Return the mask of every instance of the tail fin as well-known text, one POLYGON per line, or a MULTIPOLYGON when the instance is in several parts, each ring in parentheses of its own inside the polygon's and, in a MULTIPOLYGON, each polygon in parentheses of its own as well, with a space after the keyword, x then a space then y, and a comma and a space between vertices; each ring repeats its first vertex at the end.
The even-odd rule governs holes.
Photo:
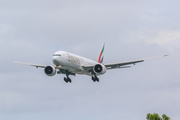
POLYGON ((103 62, 104 55, 103 55, 105 44, 104 44, 100 54, 99 57, 98 62, 101 63, 103 62))

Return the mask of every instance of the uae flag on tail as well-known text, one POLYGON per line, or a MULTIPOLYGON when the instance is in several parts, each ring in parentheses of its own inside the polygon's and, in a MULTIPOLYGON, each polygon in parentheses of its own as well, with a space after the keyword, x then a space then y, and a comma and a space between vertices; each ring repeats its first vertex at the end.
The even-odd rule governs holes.
POLYGON ((104 63, 103 62, 104 55, 103 55, 105 44, 104 44, 99 56, 98 62, 100 63, 104 63))

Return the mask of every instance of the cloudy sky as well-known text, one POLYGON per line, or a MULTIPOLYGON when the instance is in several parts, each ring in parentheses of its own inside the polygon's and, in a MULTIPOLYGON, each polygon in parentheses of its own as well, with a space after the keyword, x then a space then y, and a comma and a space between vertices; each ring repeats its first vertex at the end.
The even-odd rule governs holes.
POLYGON ((166 114, 173 120, 180 120, 180 61, 180 24, 179 7, 180 1, 176 0, 85 0, 87 1, 79 0, 74 1, 68 0, 9 0, 0 0, 0 53, 1 57, 0 67, 0 119, 13 120, 41 120, 39 119, 48 120, 52 119, 55 120, 115 120, 119 119, 128 120, 145 120, 147 113, 158 113, 159 115, 166 114), (147 61, 134 65, 130 68, 107 71, 105 75, 99 77, 101 82, 95 84, 90 77, 77 75, 76 77, 71 76, 72 84, 66 84, 63 79, 65 75, 58 75, 51 77, 45 75, 43 69, 37 69, 33 67, 14 64, 10 62, 13 60, 32 63, 52 65, 52 54, 58 50, 62 50, 70 52, 95 60, 97 60, 103 43, 105 43, 105 57, 104 62, 120 62, 128 60, 133 60, 158 56, 166 54, 170 55, 169 57, 147 61))

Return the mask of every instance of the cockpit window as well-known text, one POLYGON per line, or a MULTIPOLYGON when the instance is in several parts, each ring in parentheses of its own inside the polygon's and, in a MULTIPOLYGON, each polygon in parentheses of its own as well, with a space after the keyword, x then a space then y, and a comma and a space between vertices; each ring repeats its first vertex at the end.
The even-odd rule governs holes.
POLYGON ((59 54, 55 54, 52 56, 62 56, 59 54))

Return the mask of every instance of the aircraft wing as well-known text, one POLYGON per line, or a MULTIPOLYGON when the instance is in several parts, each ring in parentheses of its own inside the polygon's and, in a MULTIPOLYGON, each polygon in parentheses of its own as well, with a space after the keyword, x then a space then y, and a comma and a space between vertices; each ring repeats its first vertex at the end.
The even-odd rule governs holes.
MULTIPOLYGON (((137 60, 123 62, 113 63, 107 63, 103 64, 106 68, 107 70, 110 69, 123 68, 127 68, 131 66, 125 66, 128 65, 134 64, 135 65, 137 63, 144 62, 146 60, 156 59, 168 56, 169 55, 165 55, 161 56, 152 58, 149 58, 137 60)), ((87 70, 92 70, 94 66, 95 65, 82 65, 83 68, 87 70)))
POLYGON ((48 65, 40 65, 36 64, 26 63, 14 61, 11 61, 14 63, 27 65, 33 66, 37 68, 40 67, 40 68, 44 68, 48 65))
POLYGON ((85 70, 89 71, 93 69, 94 65, 82 65, 82 66, 85 70))
MULTIPOLYGON (((14 61, 11 62, 15 63, 20 64, 33 66, 37 68, 40 67, 40 68, 44 68, 48 65, 41 65, 29 63, 20 62, 14 61)), ((69 71, 62 69, 60 69, 60 66, 57 66, 54 68, 59 69, 59 73, 57 74, 66 74, 68 72, 69 75, 74 75, 76 74, 69 71)))
MULTIPOLYGON (((107 69, 111 69, 122 68, 126 68, 123 66, 133 64, 135 65, 135 64, 140 62, 144 62, 144 60, 138 60, 136 61, 129 61, 125 62, 113 63, 104 64, 107 69)), ((125 66, 128 67, 130 66, 125 66)))
POLYGON ((163 55, 165 56, 162 56, 151 58, 144 59, 131 61, 123 62, 116 63, 112 63, 104 64, 104 65, 107 69, 111 69, 122 68, 126 68, 131 66, 124 66, 127 65, 134 64, 135 66, 136 63, 145 62, 143 61, 148 60, 160 58, 167 56, 168 55, 163 55))

